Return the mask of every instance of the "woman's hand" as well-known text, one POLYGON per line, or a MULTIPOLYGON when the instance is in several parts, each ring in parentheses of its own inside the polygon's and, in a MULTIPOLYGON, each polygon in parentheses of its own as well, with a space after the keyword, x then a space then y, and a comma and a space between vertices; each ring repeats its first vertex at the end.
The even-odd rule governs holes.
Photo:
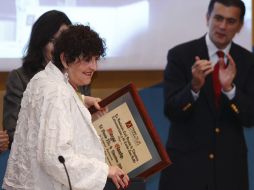
POLYGON ((110 166, 109 168, 109 172, 108 177, 112 179, 113 182, 117 188, 118 189, 122 188, 125 189, 128 187, 129 182, 129 178, 127 174, 125 174, 123 170, 116 166, 110 166))
POLYGON ((9 138, 7 132, 5 131, 0 131, 0 153, 8 149, 9 142, 9 138))
POLYGON ((101 100, 100 98, 88 96, 84 96, 84 103, 87 108, 88 108, 92 106, 94 106, 97 110, 101 110, 101 108, 98 102, 102 101, 101 100))
POLYGON ((94 121, 105 114, 107 111, 108 113, 108 108, 106 107, 101 107, 99 104, 99 102, 102 100, 99 98, 89 96, 85 96, 84 99, 84 103, 87 108, 92 107, 90 106, 94 106, 98 111, 92 114, 92 120, 94 121))

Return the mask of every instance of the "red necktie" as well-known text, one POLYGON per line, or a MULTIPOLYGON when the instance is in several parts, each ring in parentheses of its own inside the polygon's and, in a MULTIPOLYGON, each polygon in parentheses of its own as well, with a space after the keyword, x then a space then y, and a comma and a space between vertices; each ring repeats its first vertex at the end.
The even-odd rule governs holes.
MULTIPOLYGON (((213 85, 215 98, 215 102, 216 108, 219 108, 220 103, 221 89, 221 85, 219 79, 219 60, 214 67, 214 70, 212 75, 213 79, 213 85)), ((224 62, 224 52, 222 51, 217 51, 217 54, 220 60, 222 57, 224 62)))

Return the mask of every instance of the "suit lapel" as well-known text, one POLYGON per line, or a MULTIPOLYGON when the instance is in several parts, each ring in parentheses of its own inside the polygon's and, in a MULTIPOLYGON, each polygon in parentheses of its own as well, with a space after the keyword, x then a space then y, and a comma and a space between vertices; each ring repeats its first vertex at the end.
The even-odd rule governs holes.
POLYGON ((239 49, 238 48, 240 47, 235 46, 237 45, 232 42, 231 48, 229 52, 229 53, 232 57, 236 65, 237 72, 236 76, 234 80, 234 84, 235 83, 239 82, 239 78, 237 77, 240 72, 244 77, 245 73, 246 72, 241 73, 241 68, 242 64, 238 64, 242 61, 243 61, 243 57, 241 57, 242 55, 243 54, 239 53, 239 49))

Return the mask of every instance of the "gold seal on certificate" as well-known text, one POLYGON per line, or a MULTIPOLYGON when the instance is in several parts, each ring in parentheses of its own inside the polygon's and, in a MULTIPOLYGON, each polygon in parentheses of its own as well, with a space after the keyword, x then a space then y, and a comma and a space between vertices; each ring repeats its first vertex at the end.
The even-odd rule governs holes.
MULTIPOLYGON (((131 178, 139 177, 146 178, 168 166, 171 162, 164 148, 148 114, 140 98, 134 85, 133 84, 129 84, 106 98, 99 103, 101 107, 107 107, 107 112, 93 120, 93 124, 103 145, 108 165, 116 165, 123 169, 131 178)), ((93 107, 88 109, 94 117, 96 115, 96 109, 93 107)))

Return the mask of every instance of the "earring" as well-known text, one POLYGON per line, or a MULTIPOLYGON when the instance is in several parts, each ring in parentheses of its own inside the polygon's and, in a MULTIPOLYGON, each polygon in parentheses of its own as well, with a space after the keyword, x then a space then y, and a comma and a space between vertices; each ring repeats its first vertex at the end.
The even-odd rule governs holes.
POLYGON ((64 79, 65 83, 68 83, 69 79, 68 72, 66 70, 64 74, 64 79))

